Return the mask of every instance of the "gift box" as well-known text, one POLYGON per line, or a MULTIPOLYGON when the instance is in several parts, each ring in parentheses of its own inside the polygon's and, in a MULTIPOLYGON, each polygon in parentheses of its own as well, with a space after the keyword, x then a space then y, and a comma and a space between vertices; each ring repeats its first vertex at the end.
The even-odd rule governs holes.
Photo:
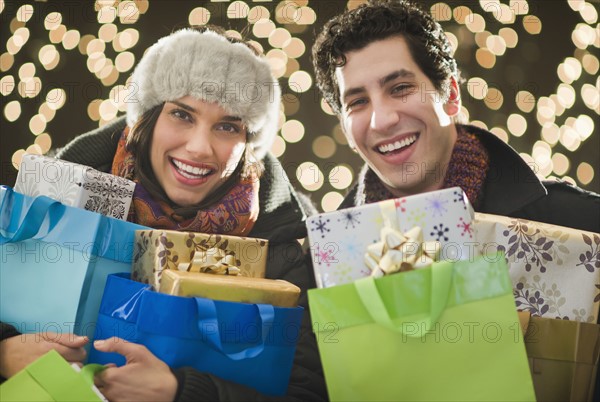
POLYGON ((475 247, 472 222, 473 210, 466 196, 459 187, 437 191, 321 214, 308 218, 307 227, 317 286, 321 288, 349 283, 371 274, 371 270, 365 262, 367 247, 381 240, 381 228, 388 227, 403 232, 407 232, 416 227, 420 227, 425 241, 438 241, 440 246, 439 258, 453 261, 474 259, 479 251, 475 247))
POLYGON ((600 355, 600 325, 596 324, 531 316, 527 313, 519 312, 519 318, 525 334, 524 338, 537 401, 593 401, 597 372, 598 362, 600 355))
POLYGON ((269 304, 280 307, 297 307, 300 293, 300 288, 286 281, 260 278, 249 278, 245 277, 180 271, 176 270, 165 270, 162 275, 159 292, 179 296, 201 297, 216 300, 247 303, 269 304))
POLYGON ((39 155, 25 154, 22 158, 14 189, 22 194, 34 197, 41 195, 45 195, 66 205, 81 208, 115 218, 125 220, 128 214, 135 187, 135 183, 124 178, 101 172, 90 167, 39 155))
POLYGON ((263 239, 222 235, 160 230, 144 230, 136 232, 132 273, 132 279, 144 283, 152 285, 155 289, 159 289, 163 270, 176 270, 194 272, 214 272, 228 274, 235 274, 247 277, 264 278, 265 274, 268 255, 268 241, 263 239))
POLYGON ((521 311, 526 311, 535 316, 564 319, 592 323, 597 323, 600 301, 600 234, 526 220, 488 214, 476 213, 474 222, 477 243, 483 253, 495 253, 497 249, 505 252, 517 307, 521 311))
POLYGON ((51 350, 3 383, 0 387, 0 396, 3 401, 49 401, 86 401, 103 402, 107 401, 94 385, 93 378, 94 374, 105 368, 101 365, 95 364, 86 365, 81 369, 75 365, 70 365, 56 350, 51 350))

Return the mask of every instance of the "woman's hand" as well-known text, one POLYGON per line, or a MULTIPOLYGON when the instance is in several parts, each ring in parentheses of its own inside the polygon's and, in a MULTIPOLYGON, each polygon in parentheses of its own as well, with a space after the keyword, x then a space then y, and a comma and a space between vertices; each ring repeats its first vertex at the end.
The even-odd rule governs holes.
POLYGON ((83 347, 88 341, 87 337, 79 336, 69 333, 60 334, 51 332, 40 333, 23 334, 0 341, 0 375, 6 378, 9 378, 43 355, 53 349, 62 355, 64 359, 72 363, 84 361, 86 353, 83 347))
POLYGON ((114 337, 103 341, 95 341, 94 346, 98 351, 119 353, 126 358, 126 364, 121 367, 114 367, 110 366, 95 376, 95 383, 106 398, 112 402, 125 401, 174 401, 178 385, 177 380, 167 365, 151 353, 145 346, 132 343, 114 337))

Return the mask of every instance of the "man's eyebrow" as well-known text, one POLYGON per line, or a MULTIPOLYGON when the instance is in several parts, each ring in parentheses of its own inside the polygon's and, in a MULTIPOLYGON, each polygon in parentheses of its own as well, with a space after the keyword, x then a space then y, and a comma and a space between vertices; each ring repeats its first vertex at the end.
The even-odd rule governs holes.
MULTIPOLYGON (((167 102, 172 103, 186 110, 199 115, 199 111, 193 107, 185 103, 175 100, 167 102)), ((241 118, 237 116, 227 115, 221 118, 223 119, 221 120, 233 122, 238 122, 242 120, 241 118)))
POLYGON ((384 86, 391 81, 392 81, 398 78, 407 78, 414 79, 416 75, 412 72, 408 70, 404 69, 400 69, 389 74, 379 80, 379 85, 383 87, 384 86))
POLYGON ((342 99, 343 101, 349 97, 360 93, 364 93, 366 91, 364 86, 360 86, 362 87, 355 87, 347 89, 343 94, 342 99))
MULTIPOLYGON (((404 69, 400 69, 392 72, 378 80, 378 82, 381 87, 385 86, 389 82, 399 78, 403 78, 414 79, 416 74, 408 70, 404 69)), ((365 92, 366 90, 364 86, 348 88, 343 94, 342 101, 351 96, 365 92)))

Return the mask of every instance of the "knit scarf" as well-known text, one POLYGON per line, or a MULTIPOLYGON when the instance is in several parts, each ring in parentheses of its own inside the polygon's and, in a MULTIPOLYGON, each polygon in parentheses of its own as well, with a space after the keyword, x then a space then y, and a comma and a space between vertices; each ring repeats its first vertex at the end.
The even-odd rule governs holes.
MULTIPOLYGON (((458 135, 445 176, 444 183, 442 188, 459 187, 464 191, 473 207, 477 209, 483 198, 482 188, 489 168, 489 158, 488 153, 475 134, 469 133, 461 126, 457 125, 458 135)), ((375 173, 366 164, 359 174, 358 185, 355 201, 355 205, 361 205, 396 198, 384 185, 375 173)))
POLYGON ((157 229, 243 236, 248 234, 256 221, 259 211, 258 191, 259 187, 259 179, 254 169, 248 169, 250 172, 242 177, 237 184, 233 186, 219 202, 197 212, 195 216, 189 217, 183 217, 177 214, 173 206, 164 201, 155 199, 143 186, 135 172, 135 156, 125 147, 129 128, 127 127, 121 136, 113 161, 111 173, 125 178, 134 181, 136 185, 133 196, 133 200, 128 217, 129 221, 157 229))

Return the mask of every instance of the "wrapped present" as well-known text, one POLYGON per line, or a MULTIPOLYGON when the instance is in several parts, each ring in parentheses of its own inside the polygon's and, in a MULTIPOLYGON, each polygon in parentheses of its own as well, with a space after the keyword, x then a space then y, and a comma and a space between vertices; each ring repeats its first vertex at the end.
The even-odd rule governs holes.
POLYGON ((162 275, 159 291, 163 293, 179 296, 201 297, 216 300, 247 303, 269 304, 280 307, 297 307, 300 293, 300 288, 286 281, 260 278, 250 278, 239 276, 219 275, 171 270, 165 270, 162 275))
POLYGON ((56 350, 51 350, 0 385, 0 394, 2 401, 49 401, 81 401, 108 402, 94 385, 93 379, 94 374, 104 369, 102 365, 95 364, 85 365, 82 370, 76 365, 70 365, 56 350))
POLYGON ((45 195, 66 205, 81 208, 119 219, 126 219, 129 211, 135 186, 134 182, 120 177, 98 171, 90 167, 39 155, 25 154, 22 159, 15 186, 15 191, 34 197, 40 195, 45 195))
POLYGON ((600 234, 526 220, 487 214, 476 213, 474 222, 477 243, 483 253, 494 253, 497 249, 505 252, 518 310, 530 312, 533 316, 566 319, 591 323, 597 323, 600 301, 600 234))
POLYGON ((519 318, 525 334, 524 338, 537 401, 593 401, 598 363, 600 356, 600 325, 596 324, 531 316, 527 313, 519 312, 519 318))
POLYGON ((177 270, 191 272, 219 273, 229 275, 239 275, 247 277, 264 278, 265 274, 268 255, 268 241, 263 239, 222 235, 160 230, 143 230, 136 233, 132 279, 152 285, 155 289, 159 289, 162 274, 164 270, 177 270))
MULTIPOLYGON (((357 279, 371 275, 372 269, 369 260, 365 261, 365 253, 372 251, 373 245, 385 241, 382 237, 382 228, 390 228, 406 234, 416 227, 421 229, 423 242, 437 241, 440 245, 430 247, 439 247, 439 258, 453 261, 474 259, 477 254, 472 223, 473 210, 464 193, 459 187, 447 189, 321 214, 308 218, 307 227, 317 286, 321 288, 350 283, 357 279)), ((415 254, 418 250, 428 246, 411 241, 406 249, 402 250, 404 255, 415 254)))

